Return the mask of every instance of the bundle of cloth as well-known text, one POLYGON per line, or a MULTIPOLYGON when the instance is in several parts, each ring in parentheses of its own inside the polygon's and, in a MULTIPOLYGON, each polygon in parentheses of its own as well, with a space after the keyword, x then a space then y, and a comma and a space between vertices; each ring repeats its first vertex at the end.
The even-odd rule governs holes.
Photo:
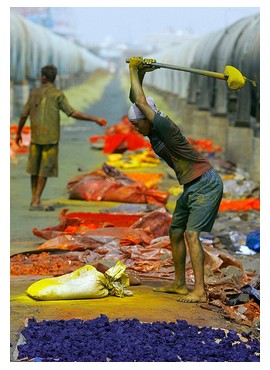
POLYGON ((68 182, 67 187, 70 199, 76 199, 92 201, 110 201, 130 203, 146 203, 154 205, 164 205, 166 204, 170 194, 167 192, 147 187, 144 183, 134 180, 118 170, 114 167, 104 163, 101 169, 99 169, 90 173, 80 175, 73 178, 68 182))
POLYGON ((103 149, 104 154, 118 153, 122 153, 127 150, 131 150, 133 151, 142 148, 146 148, 152 151, 151 147, 150 142, 143 137, 142 135, 135 131, 134 127, 130 122, 127 115, 125 115, 120 122, 107 128, 105 135, 97 135, 89 137, 89 142, 91 143, 93 148, 103 149))

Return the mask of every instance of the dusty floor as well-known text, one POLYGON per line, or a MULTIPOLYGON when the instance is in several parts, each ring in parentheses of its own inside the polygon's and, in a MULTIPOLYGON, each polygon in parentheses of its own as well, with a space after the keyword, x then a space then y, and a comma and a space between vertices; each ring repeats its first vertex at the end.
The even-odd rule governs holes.
MULTIPOLYGON (((145 322, 160 321, 174 321, 181 318, 192 324, 210 326, 228 329, 232 328, 240 332, 247 329, 225 319, 218 313, 202 309, 199 305, 177 302, 177 295, 153 292, 153 286, 162 285, 162 281, 145 280, 142 285, 130 287, 135 296, 123 298, 110 297, 101 299, 49 302, 34 301, 25 294, 26 288, 38 277, 12 277, 10 285, 11 289, 10 321, 11 341, 11 361, 14 361, 13 354, 18 339, 19 333, 24 324, 24 319, 34 316, 37 320, 48 319, 62 319, 79 318, 88 319, 95 318, 102 313, 112 319, 117 318, 137 318, 145 322)), ((102 134, 103 129, 94 124, 79 122, 75 125, 63 127, 60 146, 59 169, 59 178, 49 179, 43 196, 45 204, 52 204, 56 207, 54 212, 32 212, 28 210, 30 199, 30 177, 25 171, 27 155, 19 155, 16 163, 11 164, 11 197, 10 210, 11 214, 10 227, 11 246, 10 254, 33 250, 43 242, 31 233, 33 227, 40 229, 58 224, 59 213, 64 207, 71 211, 81 211, 96 212, 103 208, 114 206, 117 203, 74 201, 68 200, 66 186, 68 181, 81 170, 88 171, 99 168, 106 158, 102 151, 92 150, 87 139, 92 135, 102 134)), ((107 117, 109 125, 119 122, 128 109, 125 98, 117 80, 112 80, 102 100, 89 109, 90 114, 107 117)), ((242 260, 259 273, 259 259, 248 257, 242 260)), ((152 170, 158 172, 161 168, 152 170)))

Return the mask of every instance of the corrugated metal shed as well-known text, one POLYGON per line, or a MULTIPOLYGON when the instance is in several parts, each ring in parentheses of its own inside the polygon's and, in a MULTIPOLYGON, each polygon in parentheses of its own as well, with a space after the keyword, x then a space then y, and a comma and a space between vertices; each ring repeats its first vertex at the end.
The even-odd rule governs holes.
POLYGON ((40 75, 40 71, 41 67, 47 64, 55 64, 58 69, 58 77, 77 75, 81 73, 89 73, 98 68, 107 68, 107 63, 82 47, 61 36, 54 33, 46 28, 27 20, 12 10, 10 22, 10 75, 11 81, 18 82, 28 80, 38 79, 40 75))
POLYGON ((260 15, 256 14, 242 19, 228 27, 205 35, 199 38, 187 40, 173 45, 155 54, 154 58, 161 63, 172 64, 180 66, 209 70, 223 73, 225 65, 232 65, 239 69, 245 77, 257 81, 257 88, 247 81, 244 87, 238 90, 229 90, 225 81, 213 78, 185 72, 162 69, 147 74, 144 82, 165 92, 173 93, 181 98, 186 99, 187 103, 196 105, 198 109, 210 111, 212 115, 221 116, 227 116, 232 124, 242 126, 252 126, 255 121, 259 119, 260 63, 260 15))

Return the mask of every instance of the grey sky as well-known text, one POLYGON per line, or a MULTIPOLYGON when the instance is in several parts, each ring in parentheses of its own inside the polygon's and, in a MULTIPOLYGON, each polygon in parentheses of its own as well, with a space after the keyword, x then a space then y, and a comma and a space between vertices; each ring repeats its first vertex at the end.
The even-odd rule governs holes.
POLYGON ((90 41, 100 43, 109 37, 116 42, 141 42, 146 34, 155 33, 161 33, 168 30, 188 32, 196 36, 220 29, 230 25, 237 20, 260 12, 260 7, 201 7, 203 8, 195 7, 190 8, 184 7, 137 7, 133 8, 129 7, 111 7, 93 8, 95 7, 81 8, 72 7, 67 9, 72 23, 76 28, 76 32, 79 38, 85 42, 90 41))

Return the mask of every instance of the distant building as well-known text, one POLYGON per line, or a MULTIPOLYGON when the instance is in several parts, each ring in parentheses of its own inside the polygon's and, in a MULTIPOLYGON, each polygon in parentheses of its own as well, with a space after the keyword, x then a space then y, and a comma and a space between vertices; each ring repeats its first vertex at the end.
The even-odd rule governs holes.
POLYGON ((173 44, 179 43, 187 40, 191 40, 195 37, 190 33, 189 33, 181 31, 175 31, 171 29, 167 29, 166 31, 162 32, 155 32, 145 35, 143 42, 144 45, 148 45, 151 50, 149 51, 156 50, 161 50, 173 44))
POLYGON ((70 21, 70 18, 67 13, 68 10, 65 8, 39 7, 11 7, 11 10, 16 11, 24 17, 33 22, 43 26, 50 29, 54 32, 69 39, 74 41, 76 39, 74 29, 74 27, 70 21))

